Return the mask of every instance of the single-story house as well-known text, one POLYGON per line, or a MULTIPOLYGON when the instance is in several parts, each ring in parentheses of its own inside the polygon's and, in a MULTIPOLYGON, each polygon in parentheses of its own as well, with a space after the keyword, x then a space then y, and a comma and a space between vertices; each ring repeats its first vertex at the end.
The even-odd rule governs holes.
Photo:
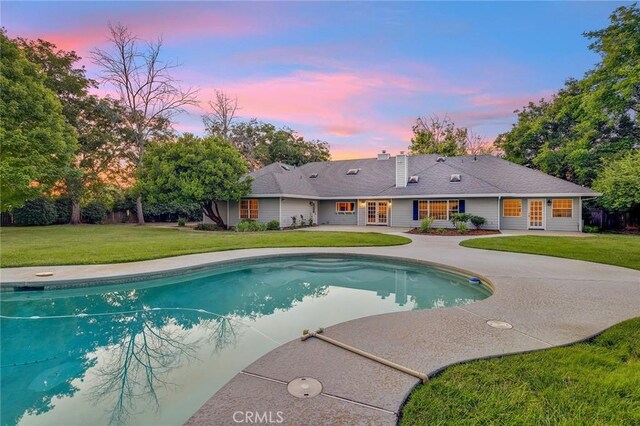
POLYGON ((228 225, 233 226, 243 219, 253 219, 263 222, 277 219, 282 227, 291 226, 295 216, 296 222, 312 220, 314 224, 413 227, 418 227, 424 217, 434 218, 433 228, 453 227, 449 216, 457 212, 481 216, 486 219, 485 229, 517 230, 535 229, 559 231, 582 231, 582 200, 600 195, 590 189, 493 156, 469 156, 443 157, 436 155, 419 155, 411 156, 401 153, 394 157, 383 151, 377 158, 316 162, 297 167, 279 163, 274 163, 249 174, 253 179, 251 194, 239 202, 217 202, 222 217, 228 225))

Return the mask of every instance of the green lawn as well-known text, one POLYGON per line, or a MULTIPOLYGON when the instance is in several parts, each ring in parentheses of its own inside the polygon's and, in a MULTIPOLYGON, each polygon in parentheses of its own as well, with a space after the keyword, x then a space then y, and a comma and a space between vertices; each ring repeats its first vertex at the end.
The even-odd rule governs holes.
POLYGON ((537 254, 582 260, 619 266, 635 269, 640 269, 640 236, 628 235, 600 234, 587 237, 564 237, 542 236, 518 236, 472 239, 463 241, 459 244, 465 247, 514 252, 537 254))
POLYGON ((248 248, 281 247, 343 247, 399 245, 409 243, 410 239, 404 237, 377 233, 325 232, 279 231, 256 233, 215 232, 185 230, 147 226, 141 227, 133 225, 86 225, 72 226, 65 225, 41 227, 4 227, 0 229, 0 266, 7 267, 128 262, 188 254, 248 248))
POLYGON ((625 425, 640 424, 640 317, 617 325, 591 341, 566 347, 525 354, 471 362, 450 367, 441 374, 414 391, 402 411, 401 425, 452 424, 481 425, 552 425, 625 425))

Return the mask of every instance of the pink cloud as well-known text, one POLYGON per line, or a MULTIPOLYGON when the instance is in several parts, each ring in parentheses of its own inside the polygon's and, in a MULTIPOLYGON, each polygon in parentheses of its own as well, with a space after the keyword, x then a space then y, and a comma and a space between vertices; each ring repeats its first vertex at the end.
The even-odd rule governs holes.
POLYGON ((132 32, 143 40, 154 40, 161 36, 166 43, 172 43, 182 40, 209 36, 220 37, 255 36, 268 32, 272 33, 283 27, 297 26, 299 23, 277 20, 275 24, 263 15, 234 13, 200 5, 196 7, 185 2, 179 5, 167 4, 143 11, 132 12, 116 10, 108 16, 88 16, 80 22, 67 22, 65 26, 58 30, 38 31, 16 34, 28 38, 41 38, 52 42, 63 50, 73 50, 86 55, 92 48, 104 45, 108 37, 107 22, 120 23, 129 26, 132 32))

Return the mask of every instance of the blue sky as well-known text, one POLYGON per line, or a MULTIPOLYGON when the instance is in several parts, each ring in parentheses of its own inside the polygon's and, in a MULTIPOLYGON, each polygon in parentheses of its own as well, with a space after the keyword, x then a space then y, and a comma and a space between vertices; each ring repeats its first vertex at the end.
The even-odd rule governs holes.
POLYGON ((199 87, 200 106, 177 118, 177 130, 202 133, 201 117, 216 88, 238 97, 242 118, 253 117, 291 127, 308 138, 329 141, 335 158, 371 156, 382 148, 395 152, 408 147, 412 122, 418 115, 447 114, 459 125, 466 126, 489 140, 509 129, 515 118, 513 110, 558 90, 568 77, 581 77, 599 58, 587 49, 589 42, 581 33, 606 27, 611 11, 628 2, 436 2, 423 3, 385 2, 304 3, 277 2, 2 2, 2 22, 10 36, 41 37, 82 55, 91 76, 97 71, 88 59, 91 48, 104 47, 108 21, 126 24, 144 40, 163 36, 165 57, 183 63, 177 74, 184 84, 199 87))

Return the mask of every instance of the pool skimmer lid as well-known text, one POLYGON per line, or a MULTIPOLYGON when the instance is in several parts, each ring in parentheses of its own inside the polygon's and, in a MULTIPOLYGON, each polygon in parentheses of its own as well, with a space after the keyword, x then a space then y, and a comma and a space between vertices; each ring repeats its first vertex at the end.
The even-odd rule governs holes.
POLYGON ((510 329, 514 326, 504 321, 496 320, 488 320, 487 323, 490 326, 494 328, 501 329, 510 329))
POLYGON ((49 277, 54 275, 53 272, 45 271, 47 272, 40 272, 35 274, 36 277, 49 277))
POLYGON ((295 379, 288 383, 287 388, 288 392, 292 395, 298 398, 311 398, 316 396, 320 394, 322 390, 322 384, 317 380, 313 378, 307 377, 300 377, 295 379))

